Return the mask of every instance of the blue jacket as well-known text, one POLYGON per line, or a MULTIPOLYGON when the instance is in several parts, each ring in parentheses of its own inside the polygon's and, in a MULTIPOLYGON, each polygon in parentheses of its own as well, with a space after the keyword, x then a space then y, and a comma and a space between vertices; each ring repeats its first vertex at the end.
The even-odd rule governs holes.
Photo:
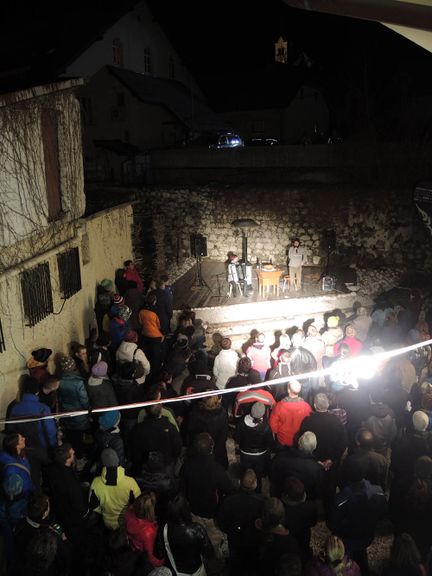
MULTIPOLYGON (((54 419, 48 419, 38 422, 24 423, 20 423, 8 425, 8 432, 17 432, 26 438, 26 443, 29 448, 41 448, 45 450, 57 446, 57 427, 54 419)), ((37 395, 29 393, 24 393, 21 401, 15 404, 12 408, 10 414, 10 418, 19 417, 25 417, 44 416, 51 415, 51 411, 48 406, 40 402, 37 395)))
MULTIPOLYGON (((62 412, 69 412, 83 410, 88 410, 90 407, 89 401, 83 378, 77 372, 67 372, 61 377, 59 391, 59 399, 62 412)), ((65 428, 72 430, 87 430, 90 426, 89 416, 83 415, 81 416, 70 417, 62 419, 62 423, 65 428)))
POLYGON ((4 451, 0 451, 0 470, 2 481, 9 475, 16 474, 22 478, 23 482, 23 487, 22 492, 23 496, 27 498, 34 490, 34 488, 30 473, 30 465, 27 458, 23 458, 15 457, 4 451), (27 468, 28 473, 23 467, 27 468))

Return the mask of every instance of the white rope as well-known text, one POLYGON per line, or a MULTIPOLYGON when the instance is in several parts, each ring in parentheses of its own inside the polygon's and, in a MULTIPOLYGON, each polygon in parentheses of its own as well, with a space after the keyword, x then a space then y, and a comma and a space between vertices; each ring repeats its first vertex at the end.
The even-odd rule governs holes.
MULTIPOLYGON (((127 410, 131 409, 142 408, 156 404, 170 404, 176 402, 190 401, 211 396, 236 393, 266 387, 270 387, 294 381, 299 381, 311 378, 329 375, 332 371, 331 365, 330 367, 301 374, 288 376, 268 381, 233 388, 212 390, 179 396, 178 397, 153 400, 101 408, 68 412, 28 418, 20 418, 0 419, 0 424, 8 424, 27 423, 46 420, 73 417, 107 412, 115 410, 127 410)), ((432 345, 432 339, 394 350, 366 355, 362 355, 355 358, 340 361, 340 365, 360 373, 362 364, 372 360, 376 361, 385 360, 413 351, 420 348, 432 345)))

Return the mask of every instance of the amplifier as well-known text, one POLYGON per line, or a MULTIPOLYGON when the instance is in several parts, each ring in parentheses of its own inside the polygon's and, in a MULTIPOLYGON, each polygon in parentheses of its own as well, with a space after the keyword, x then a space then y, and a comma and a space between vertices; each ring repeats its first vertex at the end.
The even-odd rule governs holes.
POLYGON ((324 276, 322 280, 322 290, 325 291, 333 291, 335 288, 335 280, 333 277, 329 276, 324 276))

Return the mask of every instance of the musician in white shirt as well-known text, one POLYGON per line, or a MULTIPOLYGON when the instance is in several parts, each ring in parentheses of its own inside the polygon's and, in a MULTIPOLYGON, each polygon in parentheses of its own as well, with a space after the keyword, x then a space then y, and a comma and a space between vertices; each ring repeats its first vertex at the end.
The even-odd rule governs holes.
POLYGON ((289 267, 290 285, 294 287, 296 291, 301 289, 302 273, 302 267, 306 260, 305 255, 305 250, 300 244, 300 240, 296 237, 292 242, 292 244, 288 251, 289 267))

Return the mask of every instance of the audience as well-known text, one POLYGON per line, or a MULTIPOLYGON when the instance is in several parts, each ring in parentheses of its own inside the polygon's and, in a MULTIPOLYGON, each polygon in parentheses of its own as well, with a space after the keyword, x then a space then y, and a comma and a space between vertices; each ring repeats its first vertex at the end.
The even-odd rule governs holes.
POLYGON ((143 303, 143 282, 130 260, 117 276, 119 296, 110 280, 100 282, 96 307, 99 332, 91 335, 89 346, 73 343, 71 357, 58 353, 59 369, 53 376, 47 366, 53 350, 41 347, 31 352, 21 390, 7 412, 9 418, 0 458, 0 529, 8 575, 140 575, 255 576, 357 576, 369 574, 368 551, 379 529, 395 534, 390 554, 383 552, 384 564, 374 568, 374 576, 425 576, 430 570, 432 495, 432 402, 429 348, 382 362, 372 381, 348 367, 344 359, 369 354, 400 341, 415 343, 429 338, 429 326, 420 318, 386 305, 371 316, 360 302, 348 321, 340 309, 325 314, 321 332, 319 318, 308 318, 301 331, 295 326, 276 333, 273 347, 267 346, 267 336, 255 329, 243 347, 216 332, 208 350, 205 343, 206 326, 187 306, 179 316, 177 329, 171 335, 172 291, 164 277, 151 286, 143 303), (302 378, 300 374, 331 365, 330 376, 302 378), (326 542, 322 552, 314 558, 315 536, 326 542), (261 383, 261 388, 239 393, 228 390, 261 383))

